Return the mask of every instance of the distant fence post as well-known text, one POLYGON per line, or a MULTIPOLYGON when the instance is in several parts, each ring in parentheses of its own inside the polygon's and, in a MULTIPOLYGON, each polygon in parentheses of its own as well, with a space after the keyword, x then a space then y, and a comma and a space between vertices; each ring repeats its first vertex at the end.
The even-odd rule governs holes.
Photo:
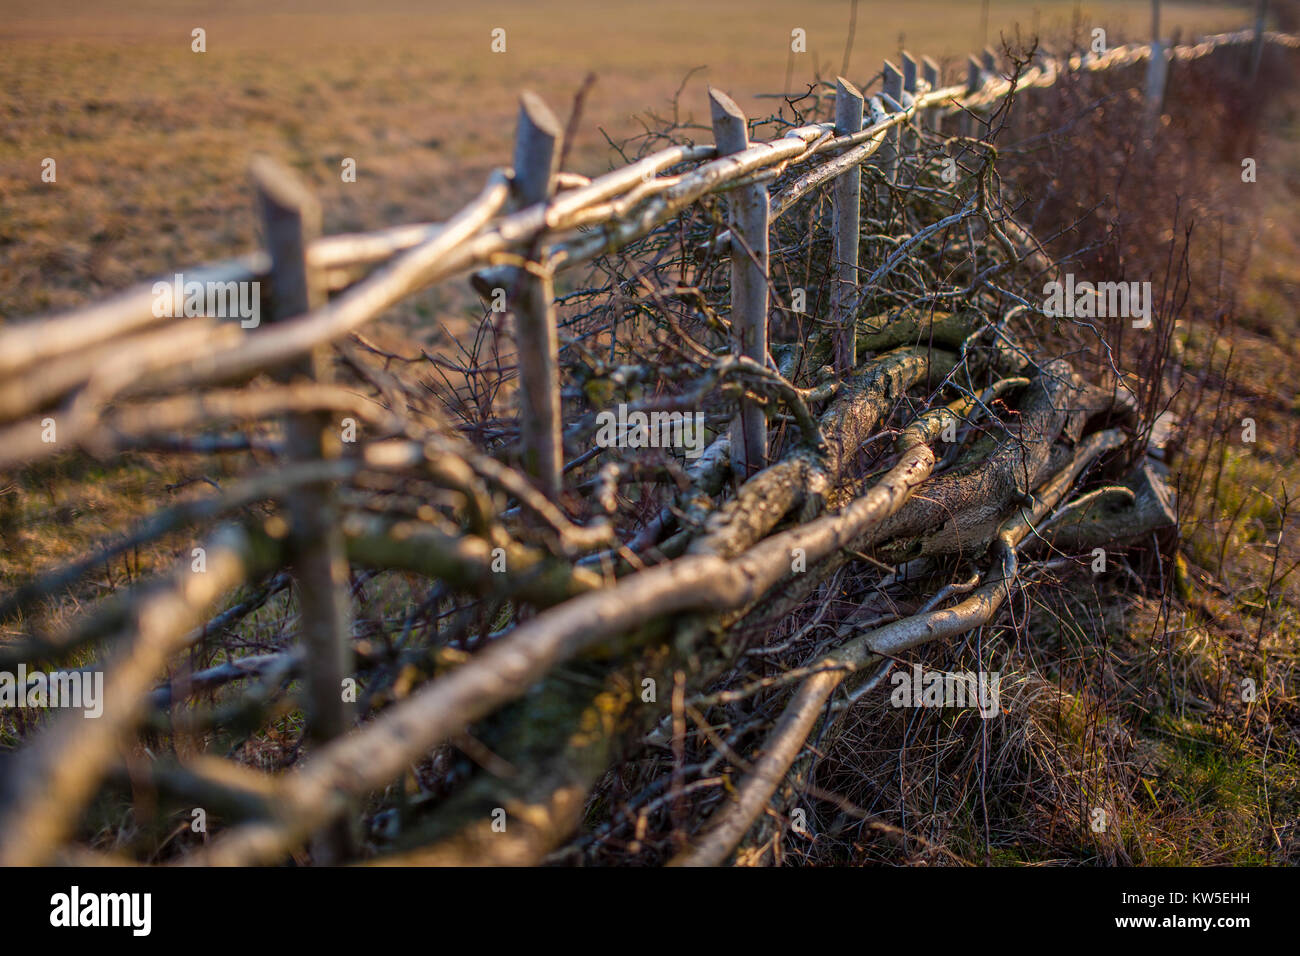
POLYGON ((1251 50, 1251 56, 1248 76, 1252 84, 1256 81, 1261 64, 1263 50, 1264 30, 1268 7, 1268 0, 1257 0, 1254 34, 1251 50))
MULTIPOLYGON (((831 303, 832 324, 835 329, 834 368, 839 375, 848 377, 856 367, 856 311, 858 275, 861 189, 861 167, 856 165, 836 179, 833 191, 834 270, 831 303)), ((864 96, 854 85, 843 77, 838 77, 835 110, 835 131, 837 136, 852 134, 863 129, 864 96)))
MULTIPOLYGON (((728 196, 728 215, 733 237, 731 260, 731 318, 733 351, 766 367, 768 351, 767 331, 770 203, 766 187, 760 183, 733 189, 728 196)), ((731 424, 732 469, 742 481, 765 466, 767 451, 767 426, 763 407, 742 399, 739 415, 731 424)), ((749 144, 746 117, 731 98, 721 91, 710 88, 712 126, 719 157, 743 151, 749 144)))
POLYGON ((1165 89, 1168 66, 1165 45, 1160 39, 1153 39, 1151 43, 1150 58, 1146 77, 1145 132, 1148 139, 1154 139, 1158 131, 1165 89))
POLYGON ((1160 25, 1160 0, 1151 0, 1151 34, 1150 55, 1145 84, 1145 98, 1144 131, 1146 139, 1153 141, 1158 131, 1163 101, 1168 66, 1165 54, 1166 47, 1161 38, 1160 25))
POLYGON ((986 46, 982 52, 982 66, 985 73, 992 77, 998 76, 998 54, 990 47, 986 46))
MULTIPOLYGON (((981 54, 981 84, 1001 76, 998 69, 999 59, 997 52, 989 46, 985 46, 981 54)), ((990 127, 989 132, 991 138, 992 111, 990 111, 987 124, 981 123, 990 127)))
MULTIPOLYGON (((906 51, 902 51, 901 56, 901 62, 903 78, 903 98, 900 102, 905 108, 913 105, 918 91, 919 65, 916 59, 906 51)), ((910 131, 901 135, 902 151, 906 156, 916 150, 916 134, 910 131)), ((920 121, 918 116, 909 127, 920 121)))
POLYGON ((918 90, 919 72, 919 63, 908 51, 902 51, 901 56, 901 62, 903 78, 903 90, 914 97, 918 90))
MULTIPOLYGON (((524 467, 549 498, 556 499, 560 493, 562 468, 561 409, 558 376, 558 338, 553 298, 553 281, 549 274, 521 273, 513 283, 515 290, 516 333, 520 380, 520 428, 524 467)), ((513 194, 520 208, 547 201, 553 195, 562 135, 561 123, 541 98, 527 90, 522 94, 515 142, 513 194)), ((536 260, 544 261, 544 249, 534 249, 536 260)))
MULTIPOLYGON (((350 570, 329 482, 302 486, 285 501, 290 520, 289 549, 296 584, 300 615, 300 637, 306 653, 307 738, 319 746, 349 731, 352 715, 344 697, 343 680, 352 673, 350 610, 350 570)), ((250 170, 259 201, 271 263, 273 294, 272 322, 303 314, 326 303, 326 293, 319 271, 308 266, 306 249, 321 233, 321 208, 304 184, 289 171, 267 157, 257 157, 250 170)), ((326 436, 338 427, 329 414, 305 413, 288 415, 285 426, 287 456, 291 460, 305 461, 338 457, 338 439, 326 436)), ((347 823, 341 823, 318 836, 312 849, 319 862, 338 863, 351 852, 352 840, 347 823)), ((321 348, 288 375, 305 375, 319 382, 329 381, 328 349, 321 348)))
MULTIPOLYGON (((939 89, 941 84, 941 74, 939 64, 927 55, 922 58, 923 68, 923 78, 931 93, 939 89)), ((937 109, 927 110, 922 122, 926 128, 937 131, 941 128, 940 114, 937 109)))
MULTIPOLYGON (((966 92, 969 96, 979 90, 983 82, 983 75, 979 61, 972 54, 967 60, 967 75, 966 92)), ((962 134, 969 138, 975 138, 977 131, 975 127, 978 122, 978 118, 973 111, 969 110, 962 115, 960 126, 962 134)))
MULTIPOLYGON (((891 102, 885 102, 885 108, 891 112, 902 107, 903 78, 901 71, 886 59, 883 65, 883 75, 882 92, 891 102)), ((881 165, 889 182, 895 182, 899 165, 901 136, 899 128, 895 126, 889 130, 880 150, 882 157, 881 165)))

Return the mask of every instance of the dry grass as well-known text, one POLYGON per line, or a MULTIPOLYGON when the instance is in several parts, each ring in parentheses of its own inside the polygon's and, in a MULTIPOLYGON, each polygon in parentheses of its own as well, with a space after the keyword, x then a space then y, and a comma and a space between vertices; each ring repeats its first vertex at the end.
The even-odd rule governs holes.
POLYGON ((1295 494, 1300 487, 1300 435, 1294 415, 1300 396, 1295 264, 1300 148, 1293 62, 1274 62, 1262 81, 1289 91, 1250 109, 1232 73, 1216 69, 1178 77, 1185 93, 1172 102, 1157 158, 1134 154, 1131 129, 1116 104, 1089 116, 1087 95, 1071 103, 1068 90, 1048 111, 1063 135, 1056 145, 1027 140, 1003 170, 1030 197, 1041 227, 1077 226, 1053 245, 1077 273, 1161 279, 1169 260, 1187 256, 1166 310, 1175 317, 1174 362, 1161 377, 1155 357, 1114 325, 1104 330, 1111 354, 1083 336, 1074 340, 1103 373, 1113 359, 1138 392, 1158 381, 1178 423, 1168 461, 1182 500, 1181 548, 1173 567, 1141 547, 1129 553, 1111 575, 1045 573, 1006 626, 921 658, 929 669, 1002 671, 1007 695, 1002 719, 984 723, 972 712, 896 710, 883 701, 857 709, 818 763, 812 782, 854 804, 853 811, 818 802, 821 837, 807 851, 810 860, 866 862, 1193 865, 1294 864, 1300 856, 1298 657, 1300 650, 1300 583, 1295 494), (1250 155, 1267 171, 1254 185, 1241 182, 1241 158, 1250 155), (1258 440, 1242 442, 1242 418, 1257 420, 1258 440), (1100 832, 1091 825, 1097 808, 1110 822, 1100 832))

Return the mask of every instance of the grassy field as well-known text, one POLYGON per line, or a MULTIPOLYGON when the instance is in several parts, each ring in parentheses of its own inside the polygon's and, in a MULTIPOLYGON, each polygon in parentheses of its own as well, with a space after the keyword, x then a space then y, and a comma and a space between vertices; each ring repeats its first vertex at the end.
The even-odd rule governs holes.
MULTIPOLYGON (((978 2, 943 0, 860 4, 851 44, 846 47, 851 4, 846 0, 793 4, 759 0, 638 5, 572 0, 559 4, 507 0, 489 5, 388 0, 366 3, 235 0, 212 14, 208 5, 190 2, 0 3, 0 258, 0 320, 67 307, 153 274, 242 251, 257 242, 245 168, 254 151, 269 151, 294 165, 320 190, 328 232, 444 217, 471 196, 489 168, 509 162, 516 96, 523 88, 535 88, 563 118, 588 72, 596 76, 567 166, 591 174, 618 161, 603 134, 619 141, 642 130, 638 117, 650 109, 669 117, 679 90, 681 123, 707 123, 705 84, 725 88, 756 116, 775 109, 752 94, 795 90, 842 70, 864 85, 902 45, 955 67, 986 41, 978 2), (357 182, 342 183, 339 165, 346 156, 357 160, 357 182), (791 30, 806 30, 807 53, 791 53, 791 30), (191 30, 205 28, 207 53, 191 52, 191 30), (41 162, 56 159, 58 183, 41 182, 41 162), (506 53, 491 52, 491 30, 506 29, 506 53)), ((1044 36, 1067 36, 1072 22, 1107 27, 1110 42, 1149 31, 1145 3, 997 0, 989 8, 987 42, 1037 26, 1044 36)), ((1242 26, 1248 16, 1232 4, 1166 3, 1163 29, 1191 34, 1242 26)))

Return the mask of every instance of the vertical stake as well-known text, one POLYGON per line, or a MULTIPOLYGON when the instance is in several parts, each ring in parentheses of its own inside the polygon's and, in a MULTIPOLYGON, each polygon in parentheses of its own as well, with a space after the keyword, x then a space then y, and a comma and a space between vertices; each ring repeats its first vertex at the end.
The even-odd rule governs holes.
POLYGON ((914 96, 917 92, 919 75, 918 61, 907 51, 902 51, 901 58, 903 81, 903 89, 914 96))
MULTIPOLYGON (((524 468, 552 500, 559 496, 562 469, 561 410, 558 376, 558 344, 552 279, 548 271, 543 275, 519 270, 512 280, 520 379, 520 426, 524 468)), ((561 123, 541 98, 527 90, 521 95, 514 153, 514 177, 512 189, 516 206, 520 208, 544 202, 553 195, 562 137, 561 123)), ((528 257, 535 263, 545 262, 545 249, 539 244, 528 257)))
POLYGON ((1257 0, 1254 36, 1252 43, 1250 64, 1248 77, 1251 83, 1255 82, 1261 65, 1263 49, 1264 31, 1268 7, 1268 0, 1257 0))
MULTIPOLYGON (((767 331, 770 202, 766 188, 761 183, 732 189, 728 194, 728 217, 733 236, 731 262, 731 316, 733 352, 767 367, 768 346, 767 331)), ((731 423, 732 468, 741 482, 766 465, 767 447, 767 426, 763 408, 742 398, 740 413, 731 423)), ((721 91, 710 88, 712 125, 719 157, 744 151, 749 145, 746 117, 731 98, 721 91)))
POLYGON ((982 53, 982 64, 984 72, 993 77, 998 76, 998 55, 992 48, 986 46, 982 53))
MULTIPOLYGON (((929 89, 929 93, 941 89, 941 72, 938 63, 927 55, 922 58, 924 80, 929 89)), ((941 129, 942 121, 938 109, 928 110, 923 122, 926 127, 937 132, 941 129)))
MULTIPOLYGON (((903 85, 904 97, 900 102, 905 108, 913 105, 918 90, 919 72, 919 65, 916 59, 906 51, 902 51, 900 55, 903 78, 903 85)), ((901 149, 905 155, 910 154, 916 150, 916 137, 912 128, 913 124, 909 123, 907 132, 900 134, 901 149)), ((918 116, 912 123, 920 121, 918 116)))
MULTIPOLYGON (((350 573, 330 482, 305 485, 285 501, 290 520, 288 547, 299 600, 301 640, 306 652, 307 738, 317 747, 349 731, 352 720, 351 708, 343 701, 343 680, 352 674, 350 610, 350 573)), ((271 321, 278 322, 324 306, 327 296, 320 272, 307 264, 306 248, 321 232, 321 209, 307 187, 291 172, 267 157, 256 157, 250 169, 265 228, 274 294, 271 321)), ((331 433, 337 427, 328 413, 307 412, 287 416, 285 423, 287 457, 295 462, 336 458, 341 448, 331 433)), ((330 864, 342 862, 355 845, 349 819, 342 819, 312 839, 315 862, 330 864)), ((328 349, 318 348, 298 367, 289 369, 284 376, 329 382, 328 349)))
MULTIPOLYGON (((979 61, 973 55, 968 57, 966 91, 968 95, 973 94, 979 90, 983 83, 983 75, 979 61)), ((977 117, 969 110, 962 115, 961 124, 962 135, 969 138, 975 138, 977 117)))
MULTIPOLYGON (((889 182, 896 181, 899 164, 901 139, 899 128, 895 126, 889 130, 886 139, 879 151, 882 156, 882 167, 889 182)), ((903 77, 901 71, 886 59, 883 65, 883 77, 882 92, 898 106, 885 106, 892 111, 902 106, 903 77)))
MULTIPOLYGON (((851 375, 856 366, 856 308, 858 277, 861 188, 861 167, 855 165, 852 169, 840 175, 833 188, 833 234, 834 238, 831 307, 832 322, 835 329, 834 368, 842 378, 851 375)), ((838 77, 835 110, 835 131, 837 136, 852 134, 863 129, 864 96, 848 79, 838 77)))
POLYGON ((1152 39, 1146 80, 1145 127, 1146 137, 1153 141, 1157 134, 1161 115, 1168 67, 1165 44, 1160 39, 1152 39))

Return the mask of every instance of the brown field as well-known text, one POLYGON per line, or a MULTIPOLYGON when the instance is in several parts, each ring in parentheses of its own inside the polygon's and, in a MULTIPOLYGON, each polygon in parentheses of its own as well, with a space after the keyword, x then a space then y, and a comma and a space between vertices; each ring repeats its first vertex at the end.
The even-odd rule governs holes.
MULTIPOLYGON (((682 124, 703 121, 706 83, 725 88, 756 116, 775 111, 773 101, 752 98, 761 91, 795 90, 843 68, 850 4, 845 0, 792 4, 763 0, 626 4, 571 0, 559 4, 507 0, 489 5, 388 0, 365 3, 234 0, 215 15, 200 3, 129 2, 23 4, 0 2, 0 277, 0 320, 72 306, 145 277, 245 250, 257 242, 245 169, 253 152, 267 151, 295 165, 320 190, 328 232, 444 217, 469 198, 489 168, 509 162, 516 96, 523 88, 535 88, 563 118, 588 72, 596 74, 568 167, 591 174, 618 162, 602 131, 618 142, 643 130, 637 116, 651 109, 669 117, 679 89, 682 124), (807 31, 808 53, 792 56, 789 36, 795 26, 807 31), (56 185, 40 181, 41 160, 48 155, 59 165, 56 185), (357 160, 357 182, 344 185, 338 171, 344 156, 357 160), (199 25, 207 31, 207 53, 192 53, 190 32, 199 25), (507 53, 490 52, 490 31, 507 29, 507 53)), ((979 3, 968 0, 912 0, 900 4, 861 3, 846 72, 868 85, 881 60, 904 46, 953 68, 984 44, 979 3)), ((1000 0, 990 3, 988 43, 1016 28, 1064 38, 1075 15, 1085 26, 1105 25, 1111 43, 1149 31, 1146 3, 1000 0)), ((1249 17, 1238 4, 1165 3, 1163 30, 1188 35, 1241 27, 1249 17)))

